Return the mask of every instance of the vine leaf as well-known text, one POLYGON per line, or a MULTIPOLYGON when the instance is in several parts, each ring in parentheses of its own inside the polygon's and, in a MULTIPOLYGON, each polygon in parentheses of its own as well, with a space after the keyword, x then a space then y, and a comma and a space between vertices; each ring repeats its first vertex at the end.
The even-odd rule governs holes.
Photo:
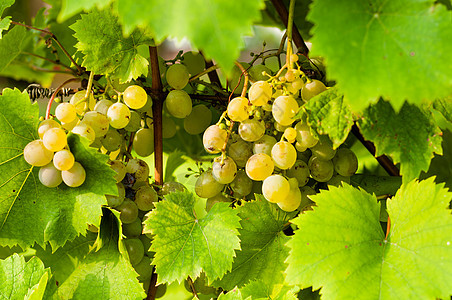
POLYGON ((312 128, 319 134, 324 135, 327 133, 333 143, 334 148, 336 148, 342 144, 346 139, 353 125, 354 119, 353 115, 346 102, 342 93, 335 87, 333 87, 315 97, 306 103, 303 107, 308 117, 307 121, 311 128, 312 128))
POLYGON ((327 299, 342 299, 353 298, 358 294, 367 299, 423 299, 448 298, 452 291, 450 283, 452 279, 452 216, 447 208, 452 197, 443 184, 438 185, 430 178, 422 182, 414 181, 402 186, 396 195, 387 202, 391 225, 387 241, 379 221, 379 205, 375 196, 354 188, 346 184, 339 188, 333 187, 312 197, 317 206, 312 210, 292 220, 299 228, 287 244, 291 249, 287 259, 286 282, 304 287, 312 285, 314 290, 322 287, 321 294, 327 299))
POLYGON ((434 152, 442 155, 441 140, 441 131, 436 125, 430 113, 423 109, 411 104, 405 103, 398 114, 394 110, 388 102, 381 100, 377 104, 368 107, 359 121, 358 125, 365 139, 374 142, 376 149, 376 157, 384 154, 389 155, 395 163, 401 163, 401 171, 404 183, 418 177, 421 171, 427 171, 434 152))
POLYGON ((449 95, 451 90, 452 69, 450 64, 441 62, 447 62, 452 51, 450 17, 450 13, 445 6, 430 0, 412 1, 408 0, 386 1, 350 1, 344 3, 333 0, 315 0, 307 19, 314 23, 311 55, 324 56, 328 64, 328 73, 331 78, 336 79, 354 110, 361 110, 381 97, 389 99, 397 111, 401 108, 405 100, 418 104, 427 99, 432 100, 449 95))
POLYGON ((179 0, 168 1, 164 0, 150 1, 145 0, 133 1, 118 0, 118 12, 126 33, 130 33, 137 26, 148 27, 158 42, 162 42, 168 36, 175 37, 181 39, 185 37, 196 47, 203 50, 206 55, 213 58, 216 62, 227 70, 230 70, 244 45, 242 38, 245 35, 252 35, 252 22, 259 20, 261 16, 260 10, 264 8, 264 4, 262 0, 241 1, 239 6, 235 1, 209 0, 195 0, 191 1, 179 0))
POLYGON ((202 269, 210 282, 221 277, 231 268, 235 250, 240 249, 240 243, 237 230, 240 226, 240 219, 237 215, 237 211, 230 208, 228 203, 217 203, 204 218, 198 219, 194 212, 195 199, 192 193, 184 192, 176 192, 165 196, 165 200, 157 203, 155 209, 148 214, 144 224, 143 232, 155 234, 151 248, 151 250, 156 252, 152 263, 156 265, 156 271, 160 282, 170 283, 176 280, 180 282, 188 276, 195 278, 199 276, 202 269))
MULTIPOLYGON (((8 30, 9 27, 11 22, 11 18, 12 17, 8 16, 1 19, 0 20, 0 39, 2 39, 2 34, 4 30, 8 30)), ((4 10, 14 4, 15 0, 1 0, 0 3, 0 18, 3 14, 4 10)))
POLYGON ((18 254, 14 254, 4 260, 0 260, 0 294, 4 297, 10 299, 42 299, 42 296, 46 288, 49 274, 49 270, 44 268, 43 262, 38 257, 32 257, 29 261, 25 262, 24 256, 19 256, 18 254))
POLYGON ((452 123, 452 96, 450 96, 443 99, 438 99, 433 102, 433 108, 441 113, 444 117, 449 123, 452 123))
POLYGON ((246 299, 263 300, 267 299, 280 300, 298 300, 296 294, 300 289, 296 287, 291 287, 286 285, 280 284, 275 284, 270 287, 264 282, 260 280, 256 281, 252 281, 241 288, 235 287, 226 294, 221 294, 218 299, 221 300, 241 300, 246 299))
POLYGON ((96 10, 84 15, 74 24, 70 27, 75 31, 75 36, 78 41, 75 47, 85 55, 82 64, 89 71, 99 74, 107 74, 119 79, 121 83, 130 81, 142 75, 146 76, 148 72, 148 60, 139 54, 137 48, 140 45, 152 45, 152 40, 144 32, 137 29, 133 31, 129 37, 122 36, 122 29, 118 22, 118 18, 108 9, 101 11, 96 10))
POLYGON ((0 71, 3 71, 21 52, 24 47, 25 47, 24 42, 27 36, 27 32, 25 28, 21 26, 16 25, 4 35, 2 39, 0 39, 0 71))
POLYGON ((236 251, 236 255, 230 272, 226 273, 222 279, 214 282, 214 286, 219 286, 228 291, 236 286, 240 288, 245 284, 252 280, 260 280, 269 287, 284 282, 284 271, 286 267, 284 261, 287 257, 289 249, 284 245, 289 239, 282 231, 288 223, 289 219, 294 216, 281 210, 275 205, 266 200, 260 195, 256 195, 256 201, 251 202, 247 202, 242 206, 238 208, 238 212, 241 219, 241 225, 242 229, 239 229, 241 244, 241 250, 236 251))
POLYGON ((108 157, 88 147, 88 143, 85 139, 81 140, 77 135, 69 135, 68 144, 77 161, 83 165, 86 171, 86 179, 84 184, 77 188, 69 188, 62 183, 58 188, 47 188, 38 181, 38 168, 29 166, 23 158, 23 150, 27 143, 37 138, 37 132, 39 109, 37 104, 31 104, 28 95, 17 90, 4 89, 0 99, 0 239, 0 244, 12 246, 17 244, 23 248, 35 244, 42 245, 49 241, 54 249, 63 245, 68 240, 72 240, 80 233, 85 234, 88 224, 99 225, 101 213, 101 205, 106 204, 105 194, 117 194, 117 188, 113 177, 115 173, 107 164, 108 157))
POLYGON ((96 7, 102 9, 110 4, 111 0, 80 0, 76 1, 66 0, 61 0, 61 9, 58 16, 58 20, 60 23, 64 21, 78 13, 82 11, 88 11, 96 7))

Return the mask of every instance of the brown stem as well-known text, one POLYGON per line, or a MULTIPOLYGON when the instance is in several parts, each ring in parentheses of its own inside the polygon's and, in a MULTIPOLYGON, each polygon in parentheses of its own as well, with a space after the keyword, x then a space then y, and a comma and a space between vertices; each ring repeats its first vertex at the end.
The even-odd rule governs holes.
MULTIPOLYGON (((248 86, 249 77, 248 73, 244 67, 239 63, 236 60, 235 64, 238 68, 239 67, 242 72, 241 76, 244 76, 244 83, 243 88, 241 92, 241 97, 246 97, 246 92, 248 88, 247 86, 248 86)), ((241 84, 240 83, 240 79, 238 83, 237 85, 241 84)), ((231 95, 232 97, 232 95, 234 91, 232 91, 231 95)), ((235 91, 235 88, 234 89, 235 91)))
POLYGON ((147 295, 146 300, 154 300, 156 295, 157 288, 156 287, 157 279, 157 275, 155 272, 155 266, 153 269, 151 278, 149 288, 147 292, 147 295))
MULTIPOLYGON (((297 47, 299 52, 305 56, 308 57, 309 50, 296 26, 293 23, 292 33, 292 37, 294 42, 297 47)), ((271 0, 271 1, 282 21, 286 27, 287 29, 288 19, 288 12, 282 0, 271 0)))
MULTIPOLYGON (((219 87, 221 88, 222 87, 221 82, 219 78, 218 73, 215 71, 211 71, 213 72, 209 72, 208 75, 211 82, 211 83, 215 84, 219 87)), ((205 59, 206 65, 206 69, 210 68, 210 67, 214 66, 213 62, 210 60, 205 59)), ((201 52, 200 52, 203 57, 205 58, 205 55, 201 52)))
POLYGON ((47 105, 45 120, 50 118, 50 112, 52 104, 54 100, 54 99, 60 90, 66 85, 71 82, 80 80, 80 78, 71 78, 62 83, 61 85, 57 87, 49 100, 48 104, 47 105))
POLYGON ((29 29, 31 29, 36 30, 48 35, 57 43, 60 48, 64 53, 76 67, 80 75, 81 74, 82 74, 84 70, 78 65, 72 57, 63 46, 59 41, 55 35, 51 32, 47 30, 41 29, 28 25, 13 21, 11 21, 11 23, 17 25, 25 27, 29 29))
POLYGON ((199 299, 199 297, 198 297, 196 289, 195 289, 193 281, 189 275, 187 278, 187 280, 192 291, 193 297, 197 299, 199 299))
MULTIPOLYGON (((382 155, 377 157, 376 158, 380 165, 386 170, 389 175, 394 176, 400 176, 400 174, 399 170, 393 163, 386 155, 382 155)), ((355 136, 367 149, 373 156, 375 156, 376 150, 376 149, 373 143, 364 139, 359 129, 356 125, 352 125, 352 132, 355 136)))
POLYGON ((33 56, 40 59, 47 61, 53 64, 62 66, 63 67, 68 70, 73 71, 70 67, 60 62, 53 60, 50 59, 33 53, 26 52, 22 52, 22 54, 27 55, 33 56))

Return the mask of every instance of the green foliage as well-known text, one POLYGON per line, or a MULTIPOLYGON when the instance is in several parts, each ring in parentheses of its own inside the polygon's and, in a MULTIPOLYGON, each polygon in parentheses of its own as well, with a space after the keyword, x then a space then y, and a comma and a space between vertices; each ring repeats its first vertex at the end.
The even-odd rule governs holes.
POLYGON ((238 234, 239 223, 240 219, 237 215, 237 211, 230 209, 228 203, 217 203, 205 217, 199 220, 194 211, 195 197, 189 192, 176 192, 167 195, 163 201, 156 203, 156 208, 149 213, 144 225, 143 232, 155 235, 152 245, 151 250, 156 252, 152 263, 155 264, 159 282, 171 283, 176 280, 180 282, 188 276, 195 279, 203 269, 210 282, 218 278, 222 278, 225 272, 231 269, 232 262, 235 255, 234 250, 240 249, 238 234))
POLYGON ((328 67, 327 71, 330 77, 337 80, 338 84, 354 110, 362 110, 370 103, 375 102, 381 97, 389 99, 397 111, 401 108, 405 100, 418 104, 427 99, 431 100, 449 95, 451 89, 452 65, 447 63, 437 63, 449 61, 449 55, 452 51, 450 17, 450 12, 442 5, 437 4, 431 0, 416 1, 402 0, 382 2, 377 0, 369 1, 349 1, 345 3, 333 0, 318 0, 313 2, 307 19, 315 24, 312 31, 313 37, 312 41, 313 47, 311 55, 320 55, 325 57, 328 67))
POLYGON ((316 289, 322 287, 321 294, 328 299, 345 299, 358 294, 365 298, 396 298, 400 299, 421 298, 447 298, 452 291, 450 284, 452 273, 450 238, 452 231, 452 218, 449 210, 445 209, 452 197, 441 185, 434 185, 432 178, 421 182, 413 181, 402 187, 394 198, 388 201, 388 212, 391 219, 390 231, 387 240, 379 222, 379 207, 375 197, 345 184, 340 188, 333 187, 312 197, 317 206, 311 211, 298 217, 293 221, 299 228, 287 245, 292 249, 287 260, 286 282, 304 287, 311 285, 316 289))
POLYGON ((450 96, 443 99, 438 99, 433 102, 433 108, 441 113, 448 122, 452 123, 452 96, 450 96))
POLYGON ((299 289, 296 287, 290 287, 286 285, 280 284, 273 285, 271 289, 269 286, 262 281, 253 281, 239 289, 237 286, 225 294, 221 294, 218 298, 220 300, 241 300, 245 299, 262 300, 266 299, 283 300, 294 300, 298 299, 296 293, 299 289))
POLYGON ((4 70, 20 53, 22 49, 26 35, 26 29, 22 27, 15 25, 0 41, 0 71, 4 70))

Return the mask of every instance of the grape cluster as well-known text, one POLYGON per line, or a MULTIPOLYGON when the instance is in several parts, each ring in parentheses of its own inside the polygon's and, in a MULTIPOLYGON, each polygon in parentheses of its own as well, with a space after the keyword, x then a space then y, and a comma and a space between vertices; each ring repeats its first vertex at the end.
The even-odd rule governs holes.
MULTIPOLYGON (((296 117, 302 105, 328 88, 321 81, 309 78, 299 69, 285 69, 287 65, 274 76, 270 76, 268 70, 261 73, 268 79, 254 81, 247 91, 247 96, 233 98, 217 124, 209 126, 205 131, 203 137, 203 146, 208 153, 221 155, 214 159, 210 169, 201 173, 197 180, 195 190, 199 197, 208 198, 207 206, 219 201, 229 201, 222 192, 237 199, 243 199, 253 192, 261 194, 269 201, 275 203, 283 210, 289 212, 304 208, 311 203, 307 195, 315 194, 315 188, 323 183, 327 185, 338 185, 342 181, 349 182, 349 177, 355 173, 358 167, 356 155, 346 147, 335 149, 327 136, 315 135, 305 120, 296 117)), ((295 62, 298 58, 294 55, 290 58, 295 62)))

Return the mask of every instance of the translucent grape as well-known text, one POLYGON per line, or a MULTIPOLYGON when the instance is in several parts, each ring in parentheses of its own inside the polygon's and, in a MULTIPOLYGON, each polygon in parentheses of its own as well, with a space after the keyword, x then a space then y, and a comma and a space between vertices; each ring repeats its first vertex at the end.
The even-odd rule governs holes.
POLYGON ((258 140, 264 135, 265 131, 265 124, 263 121, 259 121, 255 119, 247 119, 240 123, 239 127, 238 128, 238 132, 240 136, 244 141, 253 142, 258 140))
POLYGON ((192 135, 196 135, 201 133, 206 130, 207 127, 211 124, 212 118, 212 113, 209 108, 202 104, 200 104, 193 107, 191 112, 184 120, 184 128, 186 132, 192 135))
POLYGON ((207 199, 206 202, 206 206, 205 208, 207 212, 209 212, 214 204, 221 202, 230 202, 230 199, 225 196, 221 193, 217 194, 217 195, 207 199))
POLYGON ((191 113, 192 109, 192 101, 188 93, 183 90, 171 90, 168 94, 165 100, 165 104, 168 111, 171 115, 177 118, 185 118, 191 113))
POLYGON ((280 96, 273 101, 272 110, 272 114, 275 120, 280 124, 284 126, 290 125, 294 122, 293 118, 298 111, 299 107, 297 101, 291 96, 280 96))
POLYGON ((241 122, 247 119, 248 119, 250 106, 248 104, 248 99, 244 97, 236 97, 230 101, 227 107, 227 113, 229 118, 233 121, 237 122, 241 122))
POLYGON ((134 202, 129 199, 126 198, 121 205, 117 206, 116 209, 121 212, 120 213, 120 219, 122 223, 129 224, 133 222, 137 219, 138 215, 138 208, 134 202))
POLYGON ((144 157, 146 157, 150 155, 154 152, 154 132, 153 128, 141 128, 141 129, 137 131, 134 137, 133 142, 133 148, 137 154, 138 155, 144 157))
POLYGON ((174 137, 177 131, 177 128, 175 123, 173 119, 171 118, 166 116, 162 116, 162 137, 166 139, 174 137))
POLYGON ((268 82, 264 81, 256 81, 256 82, 252 84, 248 92, 248 97, 251 103, 255 106, 262 106, 266 104, 271 99, 272 93, 272 88, 270 84, 268 82))
POLYGON ((81 122, 82 123, 89 125, 94 131, 95 135, 95 137, 100 137, 104 136, 107 132, 109 128, 109 120, 106 115, 104 115, 96 111, 90 111, 85 114, 81 122))
POLYGON ((110 166, 110 168, 116 172, 117 173, 114 177, 116 181, 117 182, 121 182, 124 177, 125 177, 126 171, 126 167, 124 163, 122 161, 118 160, 112 160, 108 162, 110 166))
POLYGON ((311 134, 310 127, 306 124, 302 122, 298 122, 294 127, 297 132, 296 141, 300 144, 300 148, 301 147, 309 148, 314 146, 318 143, 318 139, 316 138, 311 134))
POLYGON ((198 52, 192 51, 188 51, 190 52, 185 52, 182 57, 182 64, 184 64, 187 68, 190 74, 193 76, 202 72, 205 68, 205 61, 203 56, 198 52))
POLYGON ((62 180, 62 178, 61 171, 55 168, 55 166, 51 163, 48 164, 40 168, 38 175, 39 180, 43 185, 47 187, 52 188, 56 187, 61 184, 62 180))
POLYGON ((94 142, 94 141, 96 137, 94 129, 86 123, 80 123, 80 124, 74 127, 71 132, 75 134, 79 135, 89 140, 90 143, 94 142))
POLYGON ((190 77, 189 72, 186 66, 182 64, 172 64, 167 70, 166 75, 167 83, 173 88, 179 90, 183 89, 187 84, 188 82, 190 77))
POLYGON ((214 153, 219 153, 226 142, 227 136, 227 131, 223 129, 222 129, 217 125, 210 125, 205 131, 203 135, 203 143, 205 150, 209 153, 216 154, 214 153))
POLYGON ((78 162, 75 162, 73 166, 73 167, 68 170, 65 170, 61 172, 62 176, 62 178, 65 184, 70 187, 77 187, 83 184, 86 178, 86 174, 85 170, 82 165, 78 162))
POLYGON ((124 103, 129 107, 133 109, 137 109, 141 108, 146 104, 147 100, 147 95, 145 90, 141 87, 137 85, 130 85, 124 90, 123 97, 124 103))
POLYGON ((117 102, 110 106, 107 111, 107 116, 110 122, 110 125, 115 128, 118 129, 124 128, 129 122, 130 118, 130 110, 125 104, 117 102))
POLYGON ((60 128, 50 128, 45 132, 42 140, 45 147, 49 150, 54 152, 57 151, 62 150, 67 144, 67 136, 64 130, 60 128))
POLYGON ((307 101, 311 99, 313 97, 319 94, 327 89, 325 85, 320 81, 315 79, 314 78, 311 82, 307 82, 304 86, 301 93, 303 100, 307 101))
POLYGON ((290 127, 289 127, 284 130, 284 136, 287 140, 287 141, 291 143, 295 142, 296 136, 297 136, 297 132, 294 128, 290 127))
POLYGON ((140 239, 136 238, 129 238, 123 240, 126 249, 128 253, 129 259, 131 264, 134 265, 138 264, 143 258, 144 256, 144 248, 143 244, 140 239))
POLYGON ((253 153, 256 154, 260 153, 264 153, 270 156, 271 156, 271 151, 272 147, 276 144, 276 140, 273 136, 265 135, 263 137, 253 143, 253 153))
POLYGON ((141 127, 141 118, 140 114, 135 111, 131 111, 129 123, 124 127, 125 130, 130 132, 134 132, 138 131, 141 127))
POLYGON ((274 145, 271 152, 271 156, 275 164, 275 166, 281 169, 288 169, 292 167, 295 163, 297 157, 297 153, 296 150, 293 145, 288 142, 282 141, 280 141, 274 145))
POLYGON ((331 160, 324 160, 314 155, 309 159, 308 166, 310 171, 311 177, 317 181, 322 182, 326 182, 332 178, 334 171, 334 166, 331 160))
POLYGON ((153 115, 152 114, 152 109, 153 103, 152 99, 148 94, 147 99, 147 100, 144 106, 136 110, 141 113, 145 113, 149 116, 153 115))
POLYGON ((80 120, 77 118, 75 118, 72 122, 68 123, 66 123, 62 122, 61 125, 62 128, 68 131, 71 131, 75 126, 79 124, 80 120))
POLYGON ((55 153, 53 159, 53 163, 56 169, 61 170, 59 171, 68 170, 74 165, 75 161, 74 155, 68 150, 64 149, 55 153))
MULTIPOLYGON (((135 271, 140 275, 136 278, 141 282, 149 281, 150 277, 151 279, 153 269, 153 265, 151 265, 151 258, 144 256, 139 263, 137 263, 134 267, 135 271)), ((166 284, 161 285, 157 286, 156 297, 157 298, 158 289, 164 287, 162 286, 166 286, 166 284)), ((144 248, 145 250, 145 254, 146 252, 146 248, 144 248)))
POLYGON ((105 196, 107 201, 108 206, 114 208, 120 206, 123 202, 125 198, 125 188, 123 184, 119 182, 120 183, 116 183, 117 188, 118 192, 118 195, 110 195, 106 194, 105 196))
POLYGON ((173 192, 180 191, 182 192, 187 190, 185 186, 182 184, 178 182, 173 181, 169 181, 164 183, 161 190, 160 191, 161 195, 163 195, 163 196, 173 192))
POLYGON ((104 137, 101 138, 101 142, 103 147, 107 150, 112 152, 118 150, 121 146, 123 142, 122 136, 120 134, 117 130, 113 129, 109 129, 104 137))
POLYGON ((263 180, 272 174, 274 169, 274 163, 271 157, 264 153, 259 153, 251 156, 248 160, 245 167, 246 173, 252 180, 259 181, 263 180))
POLYGON ((99 101, 95 104, 94 110, 102 114, 107 115, 108 108, 113 104, 113 102, 109 100, 105 99, 103 99, 99 101))
POLYGON ((235 162, 238 167, 245 167, 247 161, 252 154, 253 156, 252 145, 253 144, 243 141, 242 139, 238 139, 238 140, 230 144, 228 148, 228 156, 230 156, 235 162))
POLYGON ((358 161, 356 156, 353 151, 347 148, 342 148, 338 149, 332 161, 334 165, 335 171, 339 174, 346 177, 351 176, 357 171, 358 167, 358 161))
POLYGON ((293 166, 289 169, 287 171, 287 176, 294 178, 298 181, 298 186, 301 187, 307 184, 308 180, 309 180, 310 174, 309 169, 307 163, 301 160, 297 160, 293 166))
POLYGON ((150 171, 150 169, 148 165, 144 160, 138 159, 132 159, 127 162, 126 168, 126 172, 134 175, 136 181, 147 181, 149 177, 150 171))
POLYGON ((81 102, 80 101, 84 98, 86 94, 86 90, 84 90, 76 92, 70 99, 70 104, 74 105, 76 110, 77 114, 82 115, 85 111, 92 110, 93 110, 95 106, 95 102, 96 102, 92 93, 89 94, 88 99, 81 102))
POLYGON ((44 134, 48 129, 53 128, 59 128, 61 127, 59 123, 52 119, 45 119, 47 120, 43 120, 39 125, 38 130, 38 134, 41 139, 42 139, 44 134))
POLYGON ((209 198, 214 196, 221 192, 224 186, 224 184, 220 184, 220 183, 216 181, 212 174, 211 170, 209 170, 202 173, 201 174, 198 178, 195 184, 195 191, 198 196, 202 198, 209 198))
POLYGON ((140 219, 138 217, 134 222, 127 224, 123 224, 122 227, 122 232, 126 237, 131 238, 135 237, 138 238, 142 233, 142 223, 140 219))
POLYGON ((331 143, 330 139, 326 136, 319 136, 319 142, 314 146, 310 148, 312 152, 312 154, 318 157, 323 160, 328 160, 332 159, 335 155, 337 150, 333 149, 332 141, 331 143))
POLYGON ((288 180, 290 187, 290 189, 288 195, 281 201, 276 204, 283 210, 287 212, 291 212, 296 210, 300 205, 302 200, 301 195, 300 189, 298 187, 298 183, 297 179, 293 178, 289 178, 288 180))
POLYGON ((33 166, 44 166, 51 162, 54 154, 54 152, 47 149, 44 145, 43 140, 34 140, 26 145, 24 149, 24 158, 27 163, 33 166))
POLYGON ((158 202, 158 196, 156 192, 152 187, 148 185, 144 185, 139 188, 136 192, 135 196, 135 200, 134 200, 138 208, 139 209, 143 211, 148 211, 154 208, 154 202, 158 202))
POLYGON ((237 168, 236 164, 232 158, 228 157, 222 160, 222 156, 215 158, 213 163, 212 166, 212 174, 216 181, 222 184, 227 184, 233 181, 237 173, 237 168))
POLYGON ((230 187, 233 191, 234 193, 234 197, 244 197, 251 193, 253 186, 253 182, 247 175, 244 170, 239 170, 234 180, 230 183, 230 187))
POLYGON ((62 103, 57 106, 55 110, 55 114, 56 118, 62 122, 66 123, 70 123, 71 122, 76 118, 77 118, 76 109, 74 105, 69 103, 62 103))
POLYGON ((262 192, 265 198, 269 201, 275 203, 282 201, 285 197, 289 194, 290 188, 289 182, 283 176, 278 174, 273 174, 275 175, 268 176, 263 182, 262 188, 262 192))

